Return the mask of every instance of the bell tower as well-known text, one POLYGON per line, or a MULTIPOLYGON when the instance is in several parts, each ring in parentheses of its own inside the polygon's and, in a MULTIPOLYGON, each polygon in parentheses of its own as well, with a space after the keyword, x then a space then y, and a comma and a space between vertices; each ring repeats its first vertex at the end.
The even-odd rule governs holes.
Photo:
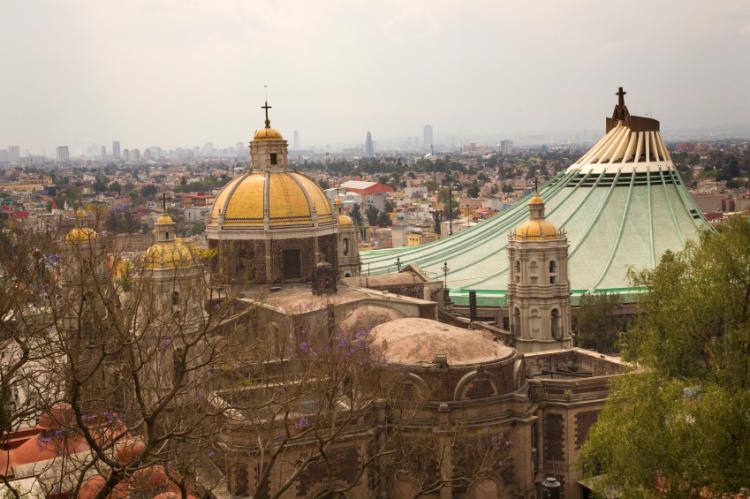
POLYGON ((543 199, 536 193, 528 203, 530 219, 510 233, 508 247, 510 277, 506 296, 511 329, 517 349, 521 352, 532 352, 572 347, 571 328, 570 289, 567 272, 568 244, 566 234, 545 219, 545 207, 543 199))
POLYGON ((265 127, 256 132, 253 140, 250 144, 251 168, 255 171, 264 172, 268 171, 273 172, 279 172, 288 170, 288 144, 279 131, 271 127, 268 111, 272 108, 266 101, 264 106, 260 106, 265 112, 265 127))

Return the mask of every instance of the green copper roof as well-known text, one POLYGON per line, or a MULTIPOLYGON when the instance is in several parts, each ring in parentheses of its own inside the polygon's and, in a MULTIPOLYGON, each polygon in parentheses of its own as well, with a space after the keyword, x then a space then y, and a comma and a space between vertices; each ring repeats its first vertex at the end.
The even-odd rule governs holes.
MULTIPOLYGON (((660 163, 616 168, 615 164, 603 169, 581 169, 575 165, 552 179, 540 188, 540 195, 545 199, 547 220, 566 231, 569 245, 569 274, 574 305, 583 293, 607 291, 620 294, 624 302, 632 302, 641 290, 629 287, 628 270, 653 268, 665 250, 680 250, 686 241, 697 237, 699 230, 709 227, 668 158, 660 163)), ((447 283, 454 301, 458 305, 468 304, 468 291, 477 290, 478 306, 504 306, 509 264, 506 249, 509 232, 528 217, 526 199, 503 212, 464 231, 422 246, 375 250, 362 253, 362 272, 374 275, 396 271, 396 258, 401 265, 415 264, 437 279, 443 279, 443 264, 448 264, 447 283)))

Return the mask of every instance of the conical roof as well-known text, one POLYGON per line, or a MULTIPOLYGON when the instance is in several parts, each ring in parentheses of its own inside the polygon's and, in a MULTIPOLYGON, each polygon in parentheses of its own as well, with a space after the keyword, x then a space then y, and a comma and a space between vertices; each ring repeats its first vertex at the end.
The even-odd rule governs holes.
MULTIPOLYGON (((624 105, 623 92, 612 116, 607 119, 607 134, 575 163, 539 188, 546 205, 546 219, 567 234, 569 245, 569 275, 573 304, 586 292, 605 291, 619 294, 624 302, 633 301, 640 290, 631 288, 627 275, 629 269, 653 268, 666 250, 680 250, 687 240, 696 238, 700 230, 708 225, 675 169, 659 131, 659 122, 650 118, 631 116, 624 105)), ((528 217, 528 197, 502 213, 455 235, 421 246, 369 251, 361 254, 363 271, 373 275, 397 271, 396 258, 401 265, 414 264, 436 276, 442 277, 444 263, 448 265, 447 281, 453 301, 459 305, 467 305, 469 290, 477 291, 478 306, 504 306, 509 272, 507 250, 508 234, 528 217)))

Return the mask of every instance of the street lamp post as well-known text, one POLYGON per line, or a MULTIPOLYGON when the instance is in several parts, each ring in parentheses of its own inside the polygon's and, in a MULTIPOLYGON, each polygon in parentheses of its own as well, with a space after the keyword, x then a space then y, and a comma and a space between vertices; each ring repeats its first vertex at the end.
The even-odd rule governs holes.
POLYGON ((449 272, 449 268, 447 262, 446 260, 442 268, 444 275, 444 288, 447 289, 447 273, 449 272))

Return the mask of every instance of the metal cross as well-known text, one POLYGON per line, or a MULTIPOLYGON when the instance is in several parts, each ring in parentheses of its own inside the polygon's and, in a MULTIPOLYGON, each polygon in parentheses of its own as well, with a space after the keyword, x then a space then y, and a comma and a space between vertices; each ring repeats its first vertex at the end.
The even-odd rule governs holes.
POLYGON ((273 106, 269 106, 267 100, 266 100, 264 106, 260 106, 262 107, 260 108, 265 110, 265 128, 270 128, 270 122, 269 118, 268 111, 273 106))
POLYGON ((618 105, 620 106, 624 106, 624 97, 626 93, 623 89, 623 87, 619 87, 618 91, 616 94, 618 97, 618 105))

